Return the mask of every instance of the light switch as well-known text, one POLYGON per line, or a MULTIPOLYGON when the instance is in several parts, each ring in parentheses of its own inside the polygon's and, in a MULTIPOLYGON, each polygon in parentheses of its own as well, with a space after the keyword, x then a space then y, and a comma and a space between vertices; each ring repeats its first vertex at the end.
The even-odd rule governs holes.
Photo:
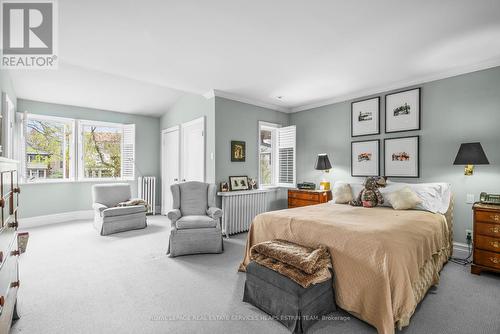
POLYGON ((474 194, 467 194, 467 198, 466 203, 469 204, 473 204, 475 202, 475 198, 474 194))

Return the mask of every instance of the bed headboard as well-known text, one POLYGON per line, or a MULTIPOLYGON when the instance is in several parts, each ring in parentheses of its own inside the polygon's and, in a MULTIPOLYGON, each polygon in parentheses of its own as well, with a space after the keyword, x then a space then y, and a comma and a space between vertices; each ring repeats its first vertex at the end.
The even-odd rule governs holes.
POLYGON ((449 232, 450 252, 450 257, 452 256, 453 252, 453 223, 454 215, 453 217, 454 205, 454 197, 453 192, 450 197, 450 201, 448 209, 444 216, 445 216, 447 223, 449 232))

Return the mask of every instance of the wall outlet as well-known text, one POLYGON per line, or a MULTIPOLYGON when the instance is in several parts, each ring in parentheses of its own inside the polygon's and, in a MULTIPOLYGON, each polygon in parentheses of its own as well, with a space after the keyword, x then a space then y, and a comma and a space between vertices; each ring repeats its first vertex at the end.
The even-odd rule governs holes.
POLYGON ((466 234, 466 240, 469 241, 469 239, 472 243, 473 234, 473 231, 469 229, 467 229, 465 230, 466 234))
POLYGON ((475 202, 475 198, 474 194, 467 194, 467 198, 466 203, 469 204, 473 204, 475 202))

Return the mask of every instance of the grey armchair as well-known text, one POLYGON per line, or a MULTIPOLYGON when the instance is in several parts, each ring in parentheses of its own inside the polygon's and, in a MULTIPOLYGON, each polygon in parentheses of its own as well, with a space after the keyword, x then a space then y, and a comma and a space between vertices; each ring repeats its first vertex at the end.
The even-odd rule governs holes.
POLYGON ((222 214, 222 210, 216 207, 216 185, 193 181, 171 185, 171 190, 173 198, 173 209, 166 214, 171 221, 171 230, 169 242, 168 253, 171 257, 190 254, 211 253, 221 253, 223 250, 223 242, 220 221, 222 214))
POLYGON ((114 184, 99 184, 93 185, 92 189, 94 216, 94 227, 99 231, 101 235, 107 235, 115 233, 137 229, 141 229, 147 227, 146 214, 146 207, 143 205, 128 206, 122 207, 117 207, 117 204, 131 199, 131 190, 129 184, 123 184, 118 183, 114 184))

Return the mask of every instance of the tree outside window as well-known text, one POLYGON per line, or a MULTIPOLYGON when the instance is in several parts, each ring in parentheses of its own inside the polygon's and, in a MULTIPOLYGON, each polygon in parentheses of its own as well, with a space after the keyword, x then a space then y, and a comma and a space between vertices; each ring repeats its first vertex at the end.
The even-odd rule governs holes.
POLYGON ((117 178, 121 177, 121 155, 122 133, 122 129, 112 127, 88 125, 82 126, 83 144, 83 148, 84 178, 117 178))
POLYGON ((26 137, 26 176, 29 182, 38 179, 60 179, 69 178, 70 172, 70 152, 72 133, 72 124, 50 120, 32 118, 27 120, 26 137))

